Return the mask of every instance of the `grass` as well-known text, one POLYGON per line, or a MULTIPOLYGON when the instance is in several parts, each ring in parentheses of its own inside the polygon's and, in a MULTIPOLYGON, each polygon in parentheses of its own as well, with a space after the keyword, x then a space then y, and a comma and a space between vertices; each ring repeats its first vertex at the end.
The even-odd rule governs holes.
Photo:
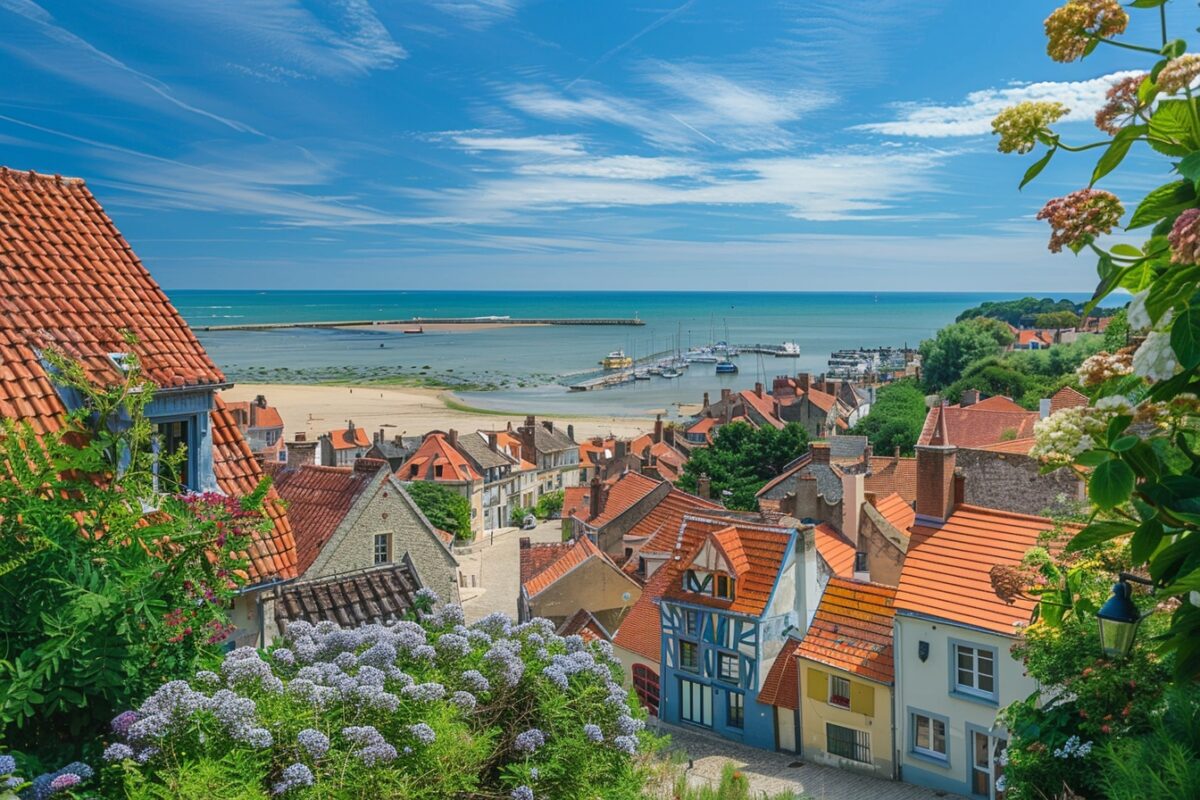
POLYGON ((648 796, 657 800, 721 800, 806 800, 806 796, 802 796, 790 791, 770 795, 764 792, 755 792, 750 788, 749 779, 729 761, 724 765, 718 785, 696 786, 691 785, 682 761, 676 758, 668 762, 665 768, 668 779, 660 782, 663 789, 659 794, 648 796))

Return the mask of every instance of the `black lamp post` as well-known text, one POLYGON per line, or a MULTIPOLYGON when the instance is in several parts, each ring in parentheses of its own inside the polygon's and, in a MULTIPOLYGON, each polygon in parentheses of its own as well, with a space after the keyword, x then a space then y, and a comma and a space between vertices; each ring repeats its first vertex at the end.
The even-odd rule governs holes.
POLYGON ((1106 657, 1120 659, 1128 655, 1133 645, 1142 616, 1131 598, 1132 592, 1130 581, 1151 585, 1153 582, 1128 573, 1120 573, 1118 582, 1113 585, 1111 596, 1097 613, 1101 648, 1106 657))

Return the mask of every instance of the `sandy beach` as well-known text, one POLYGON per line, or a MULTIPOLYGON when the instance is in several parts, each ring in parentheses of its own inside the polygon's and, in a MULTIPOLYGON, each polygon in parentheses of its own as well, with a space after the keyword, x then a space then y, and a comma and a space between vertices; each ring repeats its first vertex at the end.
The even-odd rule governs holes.
MULTIPOLYGON (((445 407, 445 400, 454 396, 446 390, 360 386, 354 387, 269 384, 238 384, 221 394, 226 401, 250 401, 260 394, 279 410, 285 425, 285 437, 290 440, 298 432, 306 432, 310 438, 332 430, 345 428, 348 420, 369 431, 383 430, 388 438, 398 434, 414 436, 436 429, 445 430, 452 428, 461 431, 502 428, 510 421, 516 426, 523 422, 524 415, 463 412, 445 407)), ((653 420, 627 417, 594 417, 552 417, 563 426, 574 425, 576 441, 598 435, 636 436, 653 429, 653 420)))

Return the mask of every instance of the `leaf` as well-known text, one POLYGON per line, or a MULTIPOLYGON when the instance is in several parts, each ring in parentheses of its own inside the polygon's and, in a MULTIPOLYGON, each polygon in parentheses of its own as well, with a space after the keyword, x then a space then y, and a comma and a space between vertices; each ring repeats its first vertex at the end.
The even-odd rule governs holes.
POLYGON ((1189 181, 1177 181, 1159 187, 1149 193, 1138 206, 1130 220, 1126 230, 1131 230, 1151 224, 1175 215, 1194 204, 1196 197, 1196 187, 1189 181))
POLYGON ((1167 272, 1164 279, 1156 281, 1152 286, 1145 302, 1146 310, 1155 324, 1171 308, 1191 294, 1200 275, 1200 266, 1189 265, 1185 267, 1176 267, 1167 272))
POLYGON ((1149 126, 1148 141, 1154 149, 1167 155, 1178 156, 1185 156, 1194 150, 1199 149, 1187 100, 1167 100, 1160 103, 1152 116, 1149 126))
POLYGON ((1119 438, 1111 444, 1111 449, 1117 452, 1122 452, 1131 448, 1140 441, 1139 437, 1131 435, 1127 435, 1119 438))
POLYGON ((1019 185, 1019 190, 1029 183, 1043 170, 1050 161, 1056 151, 1057 148, 1050 148, 1045 155, 1029 167, 1025 173, 1023 178, 1019 185))
POLYGON ((1168 58, 1177 58, 1186 51, 1186 42, 1181 39, 1176 39, 1166 44, 1161 48, 1160 53, 1168 58))
POLYGON ((1164 4, 1168 0, 1134 0, 1129 5, 1129 7, 1146 9, 1159 7, 1164 4))
POLYGON ((1200 307, 1196 304, 1200 297, 1200 293, 1193 295, 1187 307, 1175 320, 1172 325, 1170 339, 1171 345, 1181 366, 1186 370, 1190 370, 1200 365, 1200 307))
POLYGON ((1123 461, 1114 459, 1098 465, 1090 477, 1088 488, 1089 496, 1096 505, 1103 509, 1111 509, 1128 500, 1133 490, 1136 477, 1131 467, 1123 461))
POLYGON ((1161 542, 1164 534, 1163 526, 1156 519, 1141 524, 1130 539, 1130 554, 1133 564, 1142 564, 1148 561, 1161 542))
POLYGON ((1194 151, 1183 158, 1176 166, 1176 168, 1180 175, 1194 182, 1200 178, 1200 151, 1194 151))
POLYGON ((1131 533, 1137 528, 1129 523, 1117 521, 1100 521, 1093 522, 1077 533, 1067 545, 1066 550, 1071 552, 1092 547, 1120 536, 1131 533))
POLYGON ((1135 140, 1140 136, 1148 132, 1148 127, 1144 125, 1134 125, 1123 128, 1117 133, 1112 142, 1098 161, 1092 175, 1090 186, 1094 185, 1103 177, 1114 170, 1122 162, 1135 140))
POLYGON ((1134 258, 1139 258, 1143 255, 1142 251, 1135 246, 1123 243, 1118 243, 1111 248, 1111 252, 1118 255, 1134 258))
POLYGON ((1089 450, 1083 452, 1076 456, 1075 463, 1081 466, 1090 467, 1094 467, 1107 461, 1112 458, 1112 454, 1105 450, 1089 450))

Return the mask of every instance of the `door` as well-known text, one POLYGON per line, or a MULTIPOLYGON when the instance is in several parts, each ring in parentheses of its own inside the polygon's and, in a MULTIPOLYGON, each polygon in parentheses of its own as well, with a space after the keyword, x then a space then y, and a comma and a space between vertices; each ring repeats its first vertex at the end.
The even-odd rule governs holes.
POLYGON ((999 757, 1006 747, 1006 739, 990 735, 985 731, 973 728, 970 732, 970 769, 971 795, 992 800, 1003 800, 1005 792, 997 790, 996 785, 1003 772, 999 757))

